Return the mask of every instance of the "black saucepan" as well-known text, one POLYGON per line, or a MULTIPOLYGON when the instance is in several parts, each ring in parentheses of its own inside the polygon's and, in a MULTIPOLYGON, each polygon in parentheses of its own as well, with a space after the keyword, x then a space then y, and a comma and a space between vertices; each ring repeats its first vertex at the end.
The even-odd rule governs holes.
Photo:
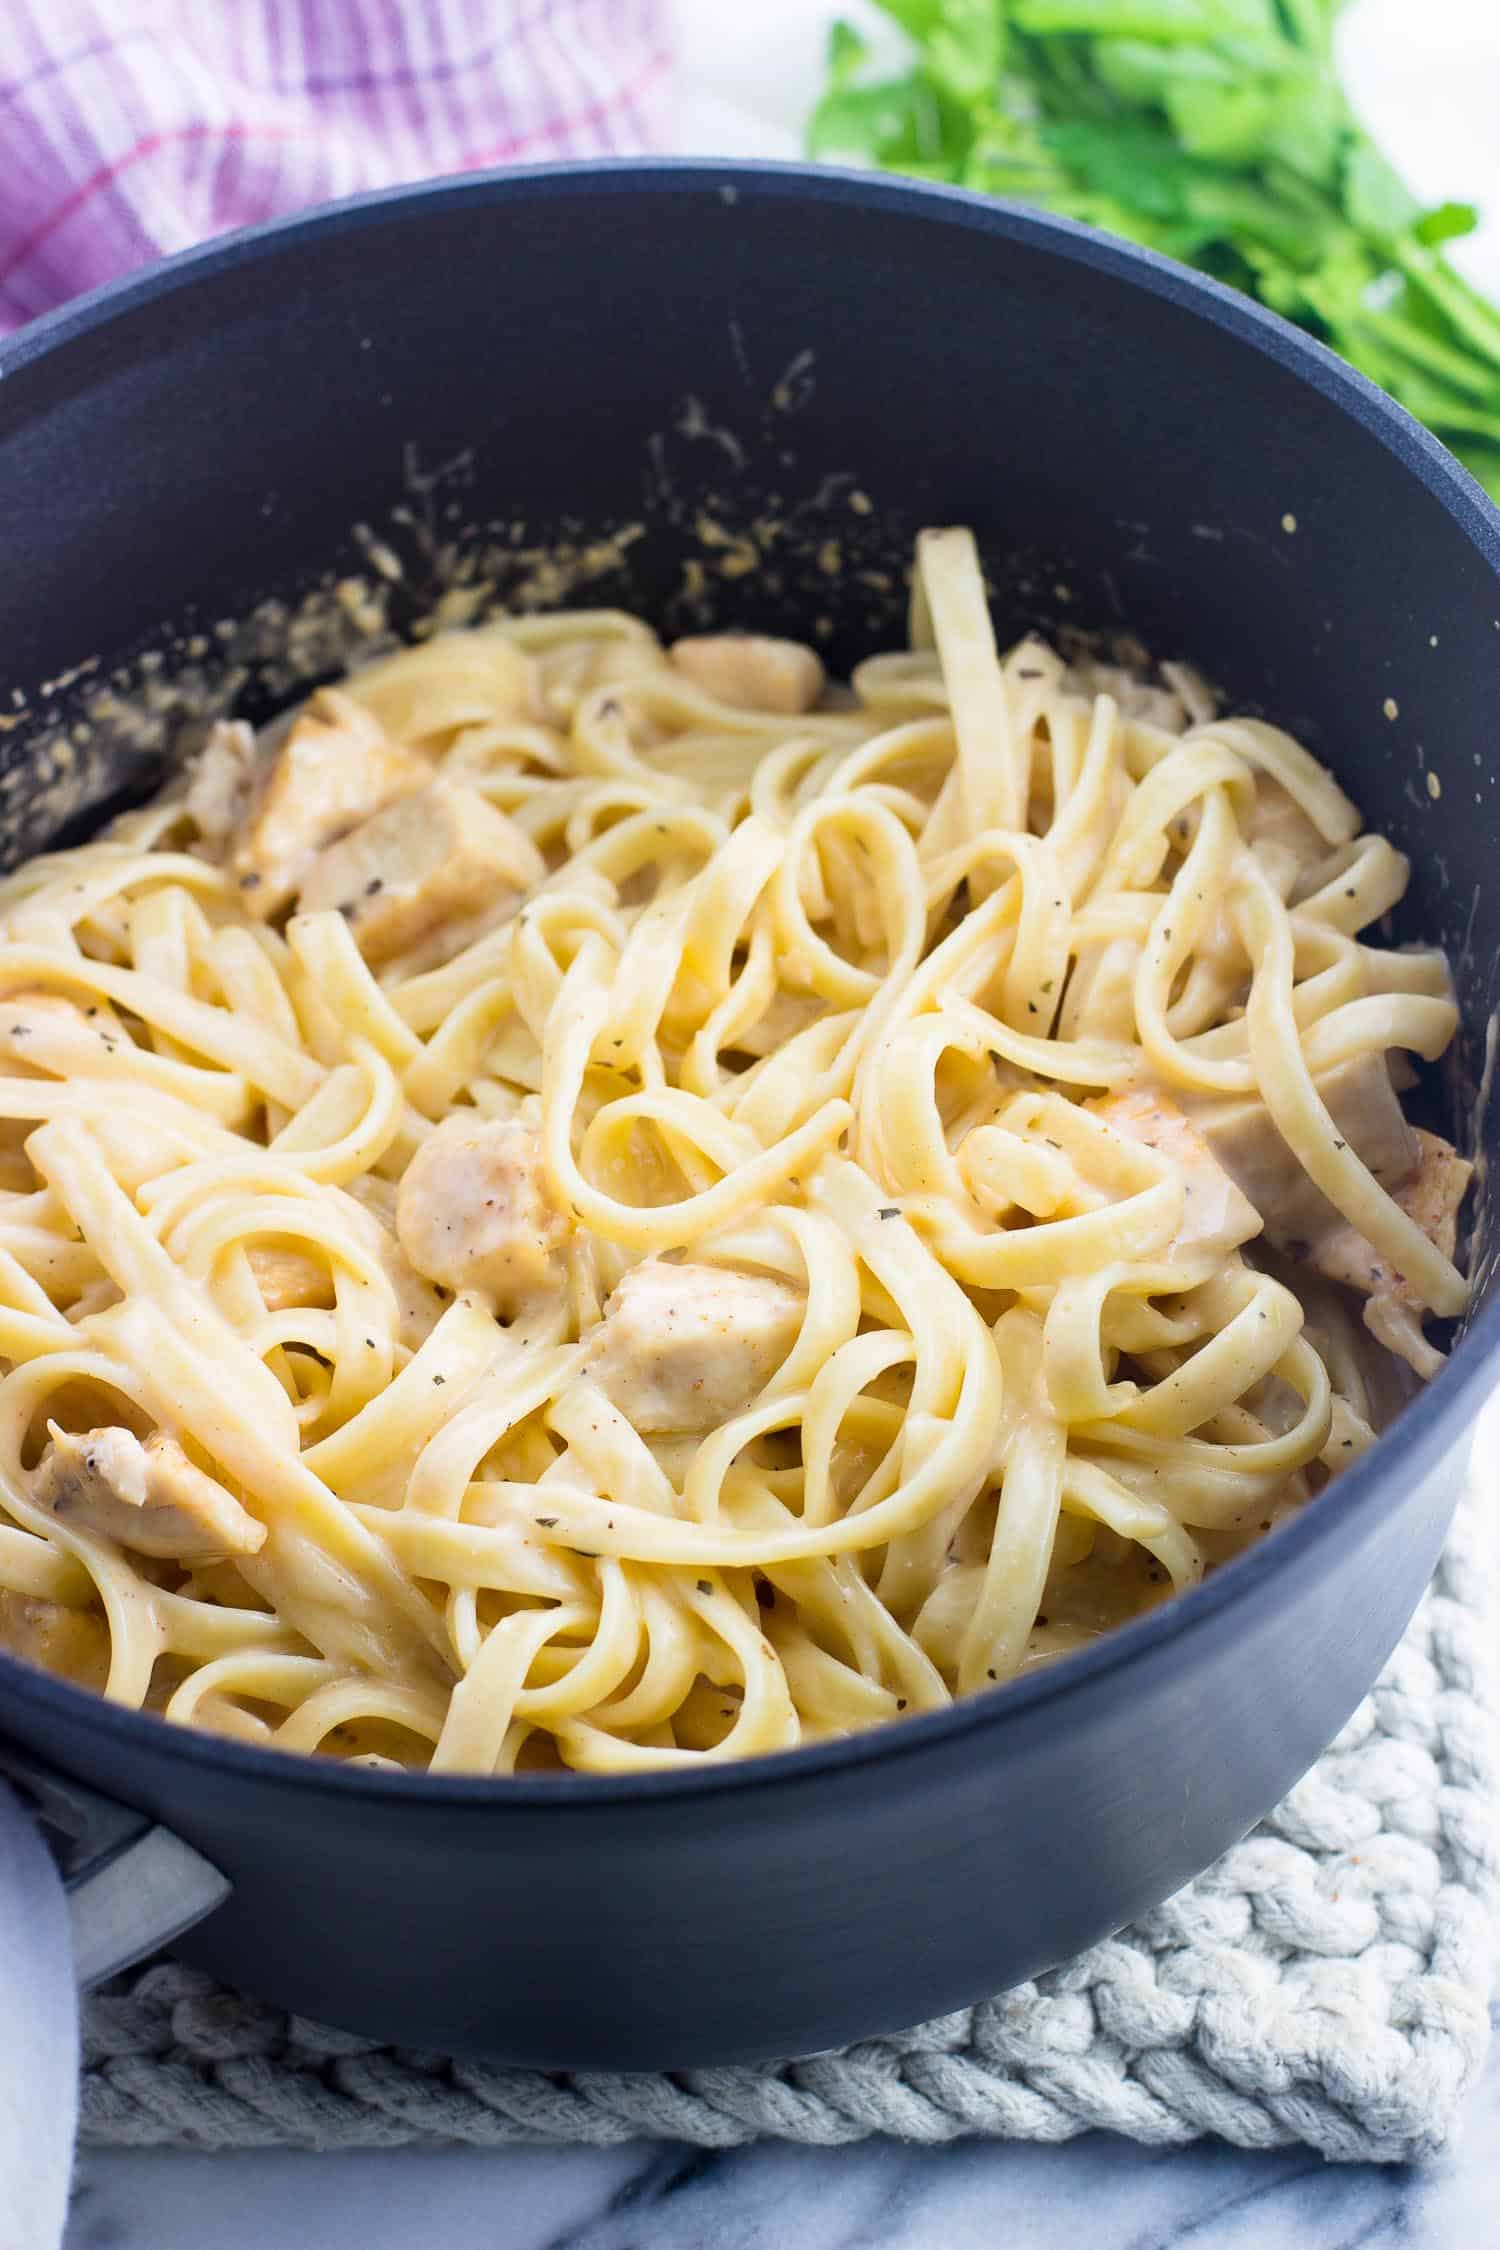
MULTIPOLYGON (((1236 698, 1299 730, 1415 864, 1400 931, 1452 947, 1466 1022, 1462 1055, 1435 1097, 1469 1149, 1498 1145, 1480 1085, 1500 947, 1494 728, 1500 670, 1500 519, 1439 446, 1339 362, 1242 299, 1092 234, 956 194, 821 172, 696 164, 593 166, 405 190, 223 243, 113 288, 13 339, 0 355, 0 823, 10 857, 149 784, 179 711, 231 693, 255 716, 339 655, 360 572, 408 624, 474 555, 507 598, 626 602, 677 628, 708 616, 817 634, 837 664, 901 634, 907 541, 922 522, 970 522, 987 550, 1002 628, 1137 634, 1157 656, 1191 655, 1236 698)), ((102 1969, 220 1899, 180 1949, 219 1975, 311 2015, 411 2043, 543 2065, 684 2066, 809 2051, 954 2007, 1067 1956, 1163 1898, 1247 1829, 1314 1759, 1371 1684, 1428 1579, 1459 1487, 1475 1411, 1500 1366, 1500 1307, 1489 1290, 1448 1366, 1373 1453, 1293 1523, 1188 1596, 1049 1671, 908 1724, 749 1765, 628 1778, 418 1779, 283 1757, 172 1729, 0 1659, 0 1761, 29 1788, 78 1886, 87 1966, 102 1969)))

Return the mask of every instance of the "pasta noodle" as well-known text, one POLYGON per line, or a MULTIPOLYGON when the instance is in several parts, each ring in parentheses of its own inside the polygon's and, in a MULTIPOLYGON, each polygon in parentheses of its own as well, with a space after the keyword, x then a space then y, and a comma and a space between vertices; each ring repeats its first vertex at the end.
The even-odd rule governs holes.
POLYGON ((1302 747, 1266 723, 1222 717, 1197 675, 1065 662, 1036 638, 998 653, 973 539, 948 529, 919 541, 910 651, 870 658, 841 690, 800 645, 726 634, 675 645, 615 612, 504 618, 378 659, 260 735, 225 723, 168 792, 85 846, 33 860, 0 887, 0 1641, 120 1701, 259 1744, 434 1770, 631 1769, 771 1752, 932 1708, 1056 1658, 1194 1582, 1318 1493, 1440 1356, 1422 1323, 1464 1309, 1454 1232, 1469 1167, 1403 1116, 1397 1093, 1457 1023, 1443 957, 1364 941, 1405 888, 1407 867, 1302 747))

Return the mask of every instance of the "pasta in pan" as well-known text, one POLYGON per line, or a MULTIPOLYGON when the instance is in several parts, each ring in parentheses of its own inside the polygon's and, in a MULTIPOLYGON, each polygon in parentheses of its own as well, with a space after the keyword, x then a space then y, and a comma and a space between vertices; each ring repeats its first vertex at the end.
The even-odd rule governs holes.
POLYGON ((1186 1586, 1315 1496, 1439 1356, 1422 1323, 1465 1307, 1454 1234, 1469 1167, 1403 1115, 1398 1091, 1456 1030, 1444 958, 1363 940, 1403 893, 1408 868, 1304 749, 1266 723, 1225 717, 1186 667, 1146 678, 1060 658, 1035 638, 998 655, 973 539, 946 529, 919 541, 910 652, 872 657, 838 690, 801 645, 724 634, 673 646, 617 612, 506 618, 381 658, 259 736, 225 723, 168 793, 87 844, 22 866, 0 895, 0 1643, 125 1702, 259 1744, 435 1770, 631 1769, 776 1751, 932 1708, 1053 1659, 1186 1586))

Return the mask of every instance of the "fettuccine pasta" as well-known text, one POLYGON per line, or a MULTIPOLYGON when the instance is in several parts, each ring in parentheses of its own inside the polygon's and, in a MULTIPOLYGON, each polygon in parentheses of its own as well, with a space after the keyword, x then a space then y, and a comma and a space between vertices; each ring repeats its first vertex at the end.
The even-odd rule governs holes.
POLYGON ((83 847, 35 859, 0 887, 0 1643, 117 1700, 253 1743, 432 1770, 631 1769, 774 1752, 931 1709, 1063 1655, 1193 1583, 1316 1495, 1440 1358, 1426 1325, 1465 1308, 1454 1238, 1468 1165, 1405 1117, 1398 1094, 1456 1030, 1444 958, 1365 940, 1404 891, 1408 867, 1304 749, 1268 723, 1222 716, 1196 674, 1065 662, 1035 637, 998 654, 973 539, 946 529, 919 541, 910 651, 870 658, 842 689, 802 645, 724 634, 675 643, 613 611, 503 618, 381 657, 262 732, 224 722, 166 793, 83 847))

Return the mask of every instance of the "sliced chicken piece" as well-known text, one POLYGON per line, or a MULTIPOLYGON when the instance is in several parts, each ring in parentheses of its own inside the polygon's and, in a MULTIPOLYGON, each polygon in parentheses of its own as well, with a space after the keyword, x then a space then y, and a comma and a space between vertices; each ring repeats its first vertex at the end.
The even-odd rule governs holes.
POLYGON ((1252 846, 1271 884, 1284 900, 1307 894, 1312 876, 1329 858, 1333 849, 1283 786, 1268 775, 1257 773, 1253 805, 1241 823, 1244 840, 1252 846))
MULTIPOLYGON (((1455 1254, 1458 1214, 1474 1169, 1445 1139, 1419 1127, 1414 1134, 1420 1150, 1416 1175, 1394 1191, 1394 1199, 1450 1261, 1455 1254)), ((1329 1278, 1369 1294, 1384 1289, 1417 1303, 1405 1278, 1384 1268, 1369 1244, 1353 1228, 1345 1226, 1324 1238, 1314 1249, 1312 1262, 1329 1278)))
POLYGON ((335 1295, 327 1269, 305 1253, 289 1247, 258 1245, 247 1251, 248 1263, 269 1313, 295 1306, 325 1309, 334 1305, 335 1295))
POLYGON ((520 1120, 485 1120, 476 1113, 453 1113, 421 1144, 400 1181, 395 1227, 402 1251, 419 1274, 451 1290, 482 1289, 492 1294, 501 1313, 510 1313, 561 1280, 561 1257, 571 1226, 551 1198, 544 1172, 539 1134, 520 1120))
POLYGON ((59 1520, 147 1555, 193 1564, 259 1551, 267 1531, 221 1484, 196 1467, 176 1440, 157 1430, 143 1443, 124 1427, 106 1426, 77 1435, 48 1424, 52 1441, 32 1478, 34 1501, 59 1520))
POLYGON ((429 761, 389 740, 376 719, 348 696, 325 689, 314 695, 287 732, 239 829, 229 862, 252 912, 264 919, 285 908, 320 851, 392 802, 423 788, 433 779, 429 761))
POLYGON ((1137 1089, 1102 1098, 1086 1105, 1113 1130, 1164 1155, 1180 1172, 1185 1185, 1183 1214, 1169 1249, 1181 1252, 1203 1252, 1227 1255, 1261 1232, 1262 1217, 1216 1157, 1204 1136, 1170 1098, 1149 1089, 1137 1089))
POLYGON ((1475 1169, 1472 1162, 1459 1156, 1451 1142, 1423 1128, 1415 1129, 1420 1148, 1418 1175, 1397 1197, 1418 1226, 1451 1262, 1456 1254, 1458 1216, 1475 1169))
POLYGON ((236 721, 215 722, 204 746, 190 766, 184 804, 204 843, 217 857, 242 817, 253 790, 257 768, 256 737, 247 723, 236 721))
POLYGON ((302 885, 297 908, 302 913, 333 909, 343 912, 366 959, 375 965, 414 945, 444 924, 465 920, 485 908, 515 902, 545 875, 545 861, 526 834, 473 790, 440 779, 380 810, 318 855, 302 885))
MULTIPOLYGON (((1423 1375, 1431 1375, 1441 1357, 1420 1333, 1422 1301, 1402 1274, 1392 1269, 1356 1229, 1344 1224, 1312 1244, 1309 1261, 1318 1272, 1367 1298, 1366 1323, 1382 1342, 1405 1358, 1423 1375)), ((1419 1127, 1415 1135, 1420 1151, 1416 1175, 1394 1191, 1394 1199, 1450 1261, 1455 1255, 1458 1215, 1474 1169, 1443 1139, 1419 1127)))
MULTIPOLYGON (((1312 1242, 1344 1225, 1342 1217, 1305 1173, 1260 1100, 1189 1101, 1188 1112, 1214 1154, 1261 1215, 1269 1244, 1303 1256, 1312 1242)), ((1339 1133, 1386 1189, 1393 1191, 1416 1173, 1420 1152, 1419 1137, 1403 1115, 1384 1056, 1371 1051, 1317 1078, 1317 1090, 1339 1133)))
POLYGON ((95 1692, 102 1690, 108 1672, 110 1643, 107 1625, 99 1614, 7 1589, 0 1589, 0 1649, 95 1692))
POLYGON ((806 712, 816 704, 824 688, 824 669, 816 654, 801 643, 743 632, 688 636, 673 643, 668 652, 671 663, 695 685, 718 700, 741 708, 792 715, 806 712))
POLYGON ((642 1433, 707 1430, 745 1409, 763 1389, 793 1346, 805 1311, 804 1296, 778 1281, 714 1267, 649 1259, 627 1272, 607 1302, 604 1319, 595 1333, 591 1364, 595 1379, 636 1429, 642 1433))

